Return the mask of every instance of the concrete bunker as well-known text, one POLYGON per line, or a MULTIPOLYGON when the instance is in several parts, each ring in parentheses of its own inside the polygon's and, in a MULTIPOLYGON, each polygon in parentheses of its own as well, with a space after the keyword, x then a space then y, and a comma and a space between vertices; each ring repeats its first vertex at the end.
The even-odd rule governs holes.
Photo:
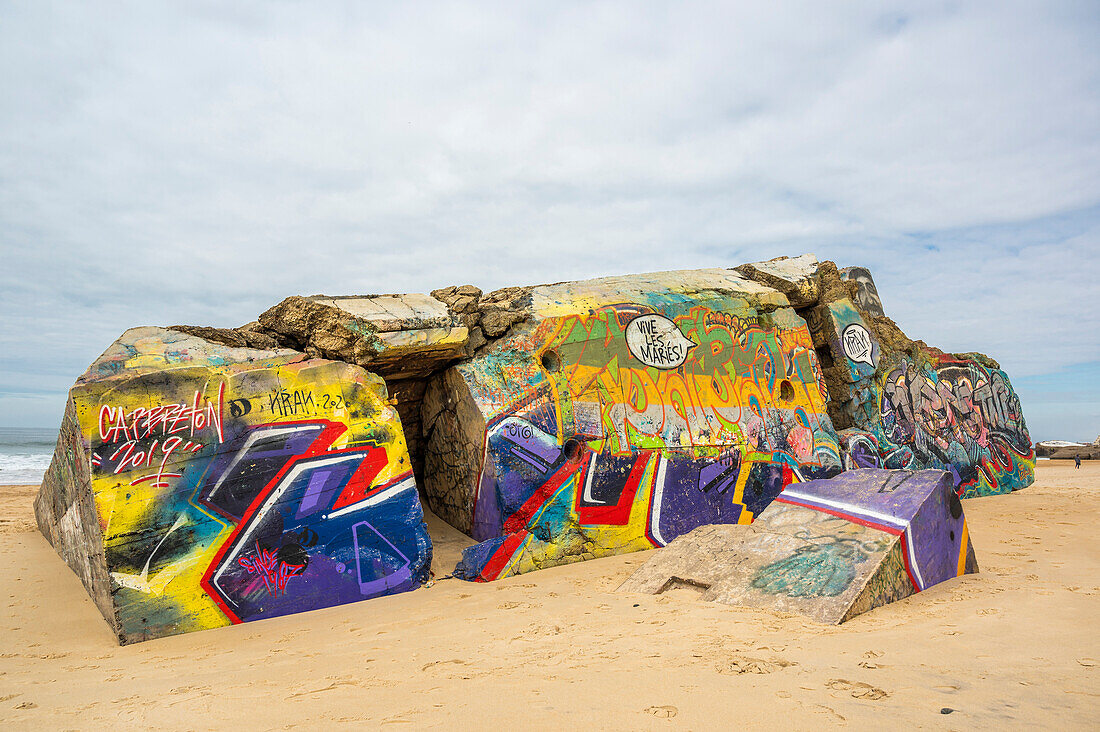
MULTIPOLYGON (((232 569, 253 596, 252 619, 409 589, 426 583, 431 551, 419 502, 472 539, 454 575, 482 581, 594 557, 661 546, 704 525, 750 523, 788 486, 862 468, 946 471, 955 495, 967 497, 1014 491, 1032 482, 1034 456, 1018 398, 998 363, 981 354, 949 354, 910 339, 886 316, 870 273, 803 255, 723 269, 674 271, 482 292, 472 284, 443 288, 428 294, 288 297, 245 326, 229 329, 189 326, 127 332, 74 386, 55 458, 35 506, 42 531, 79 575, 123 643, 244 620, 204 576, 229 536, 262 509, 282 519, 232 569), (238 432, 163 463, 174 479, 149 478, 150 465, 119 467, 110 457, 132 424, 101 432, 97 414, 132 416, 133 410, 192 403, 180 395, 199 384, 200 404, 214 397, 210 384, 233 383, 218 416, 238 432), (281 508, 262 505, 296 464, 369 448, 386 453, 372 460, 372 475, 338 484, 350 503, 328 506, 329 515, 354 505, 375 511, 345 529, 347 548, 281 508), (251 486, 227 508, 203 493, 207 473, 223 471, 254 433, 312 421, 330 423, 345 436, 300 448, 274 472, 254 465, 235 479, 251 486), (355 578, 360 590, 338 591, 305 579, 307 563, 318 572, 329 561, 334 584, 355 578), (378 515, 376 491, 403 474, 404 497, 378 515), (120 540, 116 509, 146 517, 120 540), (174 507, 185 507, 195 515, 177 527, 174 507), (131 547, 131 557, 117 562, 119 541, 131 547), (303 388, 302 363, 318 375, 303 388)), ((158 433, 143 429, 130 454, 151 452, 158 433)))

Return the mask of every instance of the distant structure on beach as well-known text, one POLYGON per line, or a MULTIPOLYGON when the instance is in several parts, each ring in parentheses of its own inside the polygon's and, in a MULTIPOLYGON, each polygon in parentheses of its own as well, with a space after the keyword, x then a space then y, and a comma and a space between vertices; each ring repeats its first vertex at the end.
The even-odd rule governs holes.
POLYGON ((1036 457, 1047 457, 1053 459, 1062 459, 1071 460, 1078 456, 1083 460, 1100 459, 1100 436, 1092 444, 1058 440, 1041 441, 1035 444, 1036 457))
POLYGON ((40 528, 78 574, 123 643, 291 613, 414 589, 428 583, 431 552, 420 502, 477 542, 467 549, 454 575, 479 582, 600 556, 662 546, 704 524, 748 524, 789 486, 862 468, 944 471, 952 493, 961 498, 1012 492, 1032 482, 1035 456, 1018 397, 997 361, 976 353, 951 354, 910 339, 886 315, 870 272, 801 256, 720 269, 686 270, 503 289, 486 294, 469 284, 423 294, 289 297, 238 329, 180 326, 127 330, 72 388, 56 453, 35 505, 40 528))

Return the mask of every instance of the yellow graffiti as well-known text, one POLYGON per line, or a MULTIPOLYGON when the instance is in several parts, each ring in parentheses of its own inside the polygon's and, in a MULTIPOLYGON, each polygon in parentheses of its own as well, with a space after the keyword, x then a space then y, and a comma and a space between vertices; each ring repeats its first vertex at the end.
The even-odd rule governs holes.
POLYGON ((231 420, 237 430, 271 423, 322 420, 340 423, 347 429, 329 449, 371 445, 384 448, 388 460, 371 484, 379 485, 393 481, 410 469, 407 447, 397 414, 389 403, 381 379, 363 380, 358 369, 330 362, 308 361, 271 364, 269 368, 255 368, 256 364, 195 367, 185 362, 166 367, 165 359, 140 348, 135 366, 159 366, 161 370, 105 386, 93 399, 78 404, 77 417, 93 455, 91 484, 112 579, 121 589, 139 594, 148 614, 159 613, 181 631, 222 626, 231 623, 202 588, 200 581, 234 526, 194 500, 205 469, 226 438, 225 430, 231 420), (111 565, 116 554, 145 565, 137 572, 111 565))

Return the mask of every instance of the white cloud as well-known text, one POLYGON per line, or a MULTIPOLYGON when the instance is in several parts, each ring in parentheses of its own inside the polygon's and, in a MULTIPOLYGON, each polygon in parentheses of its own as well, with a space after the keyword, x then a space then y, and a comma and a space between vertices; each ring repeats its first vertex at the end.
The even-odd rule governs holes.
POLYGON ((786 4, 561 3, 532 5, 292 3, 66 5, 43 3, 4 6, 0 39, 0 242, 7 265, 0 274, 0 389, 18 391, 47 378, 61 390, 120 332, 131 324, 189 322, 238 325, 287 294, 426 290, 458 281, 489 287, 656 269, 724 265, 801 251, 874 267, 889 310, 906 330, 946 349, 982 348, 1025 374, 1100 358, 1095 302, 1100 234, 1100 15, 1090 3, 786 4))

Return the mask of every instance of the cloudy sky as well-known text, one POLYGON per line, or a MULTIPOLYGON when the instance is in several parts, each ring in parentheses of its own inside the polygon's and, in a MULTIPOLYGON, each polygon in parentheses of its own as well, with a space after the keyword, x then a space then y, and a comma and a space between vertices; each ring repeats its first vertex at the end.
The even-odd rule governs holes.
POLYGON ((0 426, 56 427, 71 382, 125 328, 141 324, 239 325, 289 294, 403 292, 469 282, 488 288, 612 274, 735 264, 804 252, 873 270, 887 310, 911 336, 953 351, 981 350, 1002 361, 1021 395, 1034 439, 1092 439, 1100 430, 1100 9, 1096 2, 792 3, 238 3, 39 3, 0 4, 0 426))

